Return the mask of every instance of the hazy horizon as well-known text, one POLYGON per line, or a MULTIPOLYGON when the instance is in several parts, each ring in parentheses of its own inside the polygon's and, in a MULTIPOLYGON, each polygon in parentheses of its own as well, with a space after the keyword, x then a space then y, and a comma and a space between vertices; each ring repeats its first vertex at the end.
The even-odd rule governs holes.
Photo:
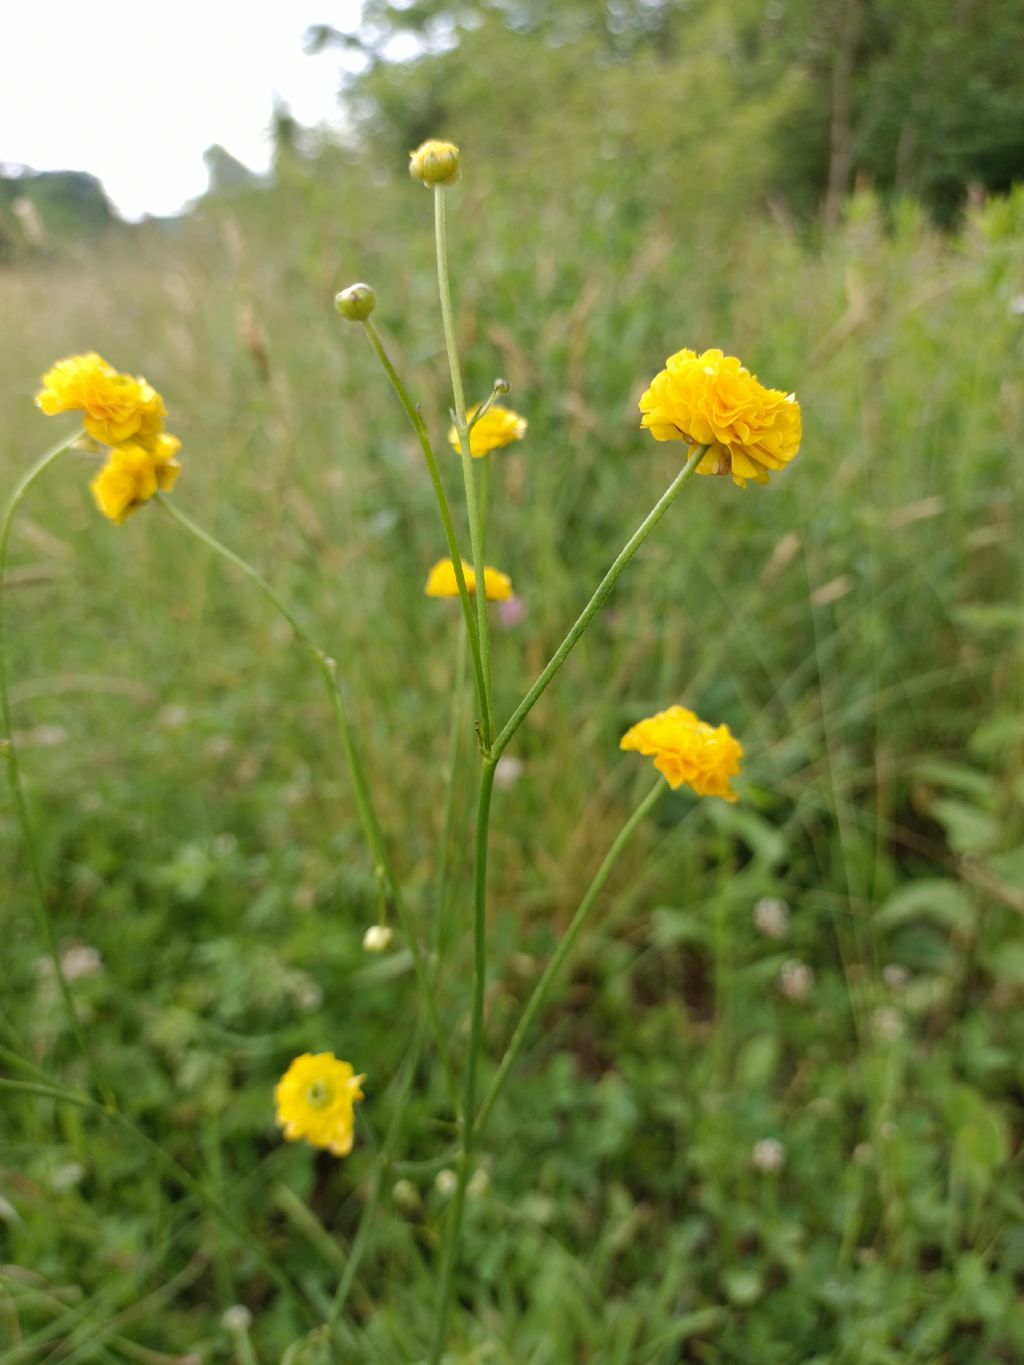
POLYGON ((359 21, 360 0, 328 0, 324 3, 282 7, 223 0, 215 8, 184 0, 171 15, 164 7, 110 0, 100 27, 92 14, 66 0, 56 0, 45 10, 8 16, 0 27, 7 58, 4 81, 0 87, 0 163, 38 171, 78 171, 97 176, 116 211, 126 219, 178 213, 207 189, 208 176, 202 153, 216 143, 257 174, 268 170, 271 158, 270 129, 275 100, 284 102, 301 124, 342 130, 344 121, 337 95, 342 59, 337 49, 310 57, 303 49, 303 36, 312 23, 351 28, 359 21))

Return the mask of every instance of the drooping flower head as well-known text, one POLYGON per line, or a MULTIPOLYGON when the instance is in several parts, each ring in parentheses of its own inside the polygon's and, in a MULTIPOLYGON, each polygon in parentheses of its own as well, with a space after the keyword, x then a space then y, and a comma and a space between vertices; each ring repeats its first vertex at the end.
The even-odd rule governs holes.
POLYGON ((410 175, 429 187, 454 184, 459 180, 461 172, 459 147, 452 143, 436 139, 428 139, 410 154, 410 175))
POLYGON ((288 1141, 304 1140, 339 1157, 350 1154, 354 1141, 354 1103, 364 1098, 361 1085, 366 1076, 355 1074, 350 1063, 337 1060, 331 1051, 315 1055, 306 1053, 294 1059, 275 1088, 276 1120, 288 1141))
POLYGON ((158 491, 171 491, 181 471, 181 467, 175 456, 180 444, 177 438, 164 434, 158 438, 153 449, 134 442, 127 442, 112 449, 105 465, 92 481, 90 487, 99 510, 117 525, 121 524, 135 511, 158 491))
POLYGON ((654 758, 654 765, 674 790, 685 784, 699 796, 716 796, 733 803, 739 798, 730 788, 729 779, 739 774, 743 748, 724 724, 714 727, 701 720, 694 712, 677 705, 639 722, 628 730, 620 742, 620 749, 635 751, 654 758))
MULTIPOLYGON (((424 591, 427 596, 436 598, 460 596, 453 562, 450 558, 437 561, 430 569, 424 591)), ((512 584, 509 575, 486 565, 484 571, 485 597, 490 601, 507 602, 512 596, 512 584)), ((475 569, 465 561, 461 561, 468 594, 474 595, 476 587, 475 569)))
MULTIPOLYGON (((475 458, 481 458, 496 450, 523 438, 527 428, 527 421, 516 412, 494 403, 470 430, 470 453, 475 458)), ((461 454, 461 448, 455 426, 449 429, 448 438, 455 452, 461 454)), ((467 419, 471 422, 480 405, 476 404, 467 411, 467 419)))
POLYGON ((43 377, 43 387, 36 396, 36 403, 47 416, 79 410, 86 433, 109 450, 107 463, 90 485, 98 508, 116 524, 121 524, 158 491, 170 491, 182 468, 176 458, 181 442, 163 429, 166 409, 162 396, 143 378, 120 373, 95 352, 59 360, 43 377))
POLYGON ((658 441, 681 440, 710 447, 698 466, 697 473, 712 475, 729 474, 741 488, 750 479, 766 484, 769 472, 784 467, 797 453, 801 439, 801 413, 795 395, 764 387, 737 359, 713 348, 700 354, 686 348, 670 357, 640 399, 642 423, 658 441))

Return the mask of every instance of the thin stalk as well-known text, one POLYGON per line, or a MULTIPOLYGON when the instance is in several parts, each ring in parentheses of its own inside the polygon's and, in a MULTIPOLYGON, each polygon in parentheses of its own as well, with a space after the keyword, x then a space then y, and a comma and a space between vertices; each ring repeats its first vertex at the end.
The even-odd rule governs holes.
POLYGON ((483 1035, 486 959, 486 891, 489 821, 496 762, 493 757, 484 761, 481 775, 476 826, 474 876, 474 980, 468 1056, 464 1076, 462 1126, 456 1188, 446 1230, 433 1339, 428 1359, 429 1365, 438 1365, 444 1349, 452 1297, 454 1274, 466 1192, 478 1129, 475 1117, 477 1071, 483 1035))
POLYGON ((225 1205, 198 1179, 165 1150, 159 1143, 149 1137, 119 1110, 96 1102, 88 1096, 50 1084, 0 1078, 0 1089, 30 1094, 86 1110, 120 1127, 151 1154, 175 1182, 197 1198, 216 1219, 238 1239, 240 1245, 250 1250, 268 1276, 313 1325, 315 1318, 300 1292, 287 1275, 262 1250, 249 1231, 237 1222, 225 1205))
POLYGON ((86 1062, 92 1083, 106 1104, 114 1104, 113 1093, 101 1074, 80 1022, 71 991, 61 963, 58 940, 47 902, 40 860, 22 779, 14 736, 8 682, 7 644, 4 588, 9 541, 16 513, 28 493, 44 472, 80 438, 82 431, 76 431, 71 437, 63 439, 42 455, 17 484, 6 507, 0 532, 0 716, 3 731, 0 746, 4 753, 13 803, 27 855, 37 917, 76 1043, 86 1062))
POLYGON ((484 582, 484 558, 474 464, 470 444, 469 428, 456 337, 448 267, 445 188, 438 184, 434 190, 435 220, 435 238, 439 295, 445 340, 453 391, 455 423, 461 458, 476 584, 477 628, 485 695, 485 709, 481 721, 481 745, 485 755, 489 752, 493 730, 493 717, 488 610, 484 582))
POLYGON ((494 741, 491 750, 493 758, 500 757, 526 716, 547 687, 612 591, 618 579, 633 556, 657 525, 685 485, 691 479, 708 447, 696 446, 685 465, 617 556, 592 597, 543 670, 494 741))
POLYGON ((448 747, 448 760, 442 829, 435 895, 435 974, 439 969, 446 942, 447 904, 449 892, 449 868, 452 858, 451 846, 455 817, 456 792, 462 749, 463 715, 466 696, 466 634, 460 631, 456 649, 448 747))
POLYGON ((375 327, 369 318, 363 323, 372 346, 413 427, 420 442, 434 489, 451 559, 472 653, 481 717, 486 713, 486 691, 473 605, 466 582, 450 510, 426 425, 421 413, 413 402, 386 352, 375 327))
POLYGON ((488 1118, 512 1067, 521 1052, 532 1025, 547 996, 551 986, 573 948, 611 872, 636 828, 652 810, 667 788, 665 780, 660 777, 655 785, 625 823, 616 837, 578 907, 570 924, 532 993, 521 1015, 509 1044, 475 1118, 475 1133, 477 1141, 481 1137, 488 1118))
POLYGON ((421 1056, 424 1038, 423 1020, 426 1014, 421 1014, 417 1023, 391 1121, 378 1155, 370 1195, 360 1219, 360 1224, 350 1250, 346 1266, 332 1300, 328 1317, 328 1324, 333 1331, 339 1322, 357 1273, 367 1248, 376 1213, 391 1166, 394 1150, 400 1136, 416 1070, 421 1056))
POLYGON ((486 553, 490 490, 491 458, 488 454, 479 461, 480 471, 478 482, 478 499, 481 551, 486 560, 486 553))
POLYGON ((322 675, 348 767, 363 835, 370 853, 381 894, 394 905, 402 932, 409 946, 419 988, 425 999, 435 1043, 448 1083, 453 1109, 457 1110, 457 1091, 447 1050, 448 1040, 442 1030, 429 984, 425 960, 394 869, 390 859, 338 683, 337 662, 322 649, 299 623, 281 597, 251 565, 202 528, 172 503, 157 494, 157 499, 171 518, 210 549, 233 565, 252 581, 291 627, 298 639, 312 655, 322 675))

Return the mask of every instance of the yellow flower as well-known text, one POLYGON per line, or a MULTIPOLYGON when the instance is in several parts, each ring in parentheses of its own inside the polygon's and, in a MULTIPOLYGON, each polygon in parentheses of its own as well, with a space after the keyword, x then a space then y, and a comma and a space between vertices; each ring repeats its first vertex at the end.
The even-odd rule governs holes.
POLYGON ((36 396, 36 403, 47 416, 80 409, 83 413, 83 425, 90 436, 106 445, 117 445, 134 437, 150 438, 161 431, 166 410, 159 394, 143 379, 119 373, 95 352, 61 360, 43 376, 43 388, 36 396))
POLYGON ((122 524, 134 511, 158 491, 170 491, 182 469, 176 457, 182 442, 164 431, 166 409, 161 395, 144 379, 119 373, 95 352, 59 360, 43 377, 43 388, 36 396, 36 403, 47 415, 81 410, 86 433, 110 449, 106 464, 90 485, 99 510, 117 524, 122 524))
POLYGON ((718 796, 730 803, 739 799, 729 786, 729 779, 739 774, 743 748, 724 724, 716 728, 700 720, 694 712, 680 706, 674 706, 634 725, 622 738, 619 748, 654 757, 654 767, 664 775, 673 790, 686 783, 699 796, 718 796))
MULTIPOLYGON (((453 561, 449 559, 441 559, 430 569, 425 587, 425 594, 431 598, 458 597, 459 593, 453 561)), ((508 601, 512 596, 512 582, 507 574, 486 565, 484 571, 485 597, 492 601, 508 601)), ((476 578, 474 568, 465 561, 461 561, 467 590, 471 595, 475 594, 476 578)))
POLYGON ((801 437, 801 412, 794 395, 766 388, 734 358, 714 348, 699 355, 686 348, 667 359, 666 368, 657 375, 640 399, 642 423, 658 441, 678 440, 710 446, 696 470, 703 475, 730 474, 737 485, 744 486, 748 478, 766 484, 769 471, 780 469, 798 453, 801 437))
POLYGON ((181 468, 175 456, 180 444, 176 437, 161 433, 150 448, 133 441, 112 448, 105 466, 90 484, 98 509, 118 526, 158 491, 168 491, 174 486, 181 468))
POLYGON ((458 147, 450 142, 429 138, 410 154, 410 175, 428 186, 453 184, 458 181, 460 174, 460 152, 458 147))
POLYGON ((316 1147, 327 1150, 336 1156, 346 1156, 351 1152, 354 1139, 354 1103, 364 1098, 361 1085, 366 1076, 356 1076, 350 1063, 336 1059, 332 1052, 313 1055, 307 1053, 295 1058, 275 1088, 276 1120, 288 1141, 304 1139, 316 1147))
MULTIPOLYGON (((527 421, 515 412, 499 405, 492 405, 470 431, 470 453, 475 458, 480 458, 497 449, 523 438, 527 428, 527 421)), ((448 439, 456 453, 462 454, 456 429, 452 427, 449 432, 448 439)), ((467 411, 467 418, 470 422, 480 405, 476 404, 467 411)))

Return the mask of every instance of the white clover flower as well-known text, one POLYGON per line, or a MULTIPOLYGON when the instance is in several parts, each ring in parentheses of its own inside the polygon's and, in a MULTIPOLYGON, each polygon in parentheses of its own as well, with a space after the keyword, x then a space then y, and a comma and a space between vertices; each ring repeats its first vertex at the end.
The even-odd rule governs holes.
POLYGON ((784 1167, 786 1158, 785 1150, 781 1142, 773 1138, 764 1138, 756 1142, 751 1153, 751 1166, 760 1173, 773 1174, 780 1172, 784 1167))
POLYGON ((812 990, 814 983, 814 972, 809 966, 794 959, 790 959, 782 965, 779 976, 779 990, 788 999, 798 1002, 805 1000, 812 990))
POLYGON ((789 908, 785 901, 772 897, 765 897, 758 900, 754 906, 753 917, 756 929, 767 937, 778 940, 785 937, 789 927, 790 913, 789 908))

